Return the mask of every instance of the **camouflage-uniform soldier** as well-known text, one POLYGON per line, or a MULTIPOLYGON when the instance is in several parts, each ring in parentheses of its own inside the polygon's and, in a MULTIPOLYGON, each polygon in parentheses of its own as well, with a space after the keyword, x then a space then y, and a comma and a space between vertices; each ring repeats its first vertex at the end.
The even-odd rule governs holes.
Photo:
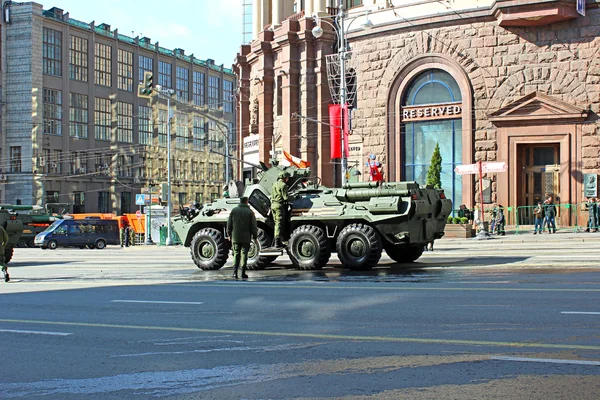
POLYGON ((5 254, 6 246, 8 243, 9 237, 4 227, 0 226, 0 265, 2 265, 2 271, 4 275, 4 279, 7 283, 10 279, 7 266, 6 267, 5 258, 5 254))
POLYGON ((274 224, 274 234, 275 246, 279 248, 284 247, 280 237, 283 224, 288 205, 288 191, 287 182, 289 179, 289 173, 285 172, 281 172, 278 179, 273 185, 271 193, 271 208, 274 224))
POLYGON ((245 272, 247 261, 247 257, 252 238, 257 238, 257 222, 254 214, 248 205, 248 197, 241 197, 239 205, 232 210, 227 222, 227 233, 231 240, 233 249, 233 278, 238 279, 238 267, 241 268, 242 279, 247 279, 248 277, 245 272))
POLYGON ((134 246, 135 244, 135 234, 136 236, 135 229, 131 226, 129 226, 127 230, 129 237, 129 245, 134 246))

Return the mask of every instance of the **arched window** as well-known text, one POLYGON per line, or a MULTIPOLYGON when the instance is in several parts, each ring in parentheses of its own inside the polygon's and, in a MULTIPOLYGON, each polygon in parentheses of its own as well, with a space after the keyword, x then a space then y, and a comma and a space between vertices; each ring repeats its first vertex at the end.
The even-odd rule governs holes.
POLYGON ((404 164, 402 170, 402 180, 415 181, 425 185, 427 172, 435 146, 439 143, 442 160, 441 182, 447 197, 452 199, 454 204, 460 204, 462 200, 462 178, 454 172, 455 166, 462 164, 462 98, 458 84, 450 74, 442 70, 436 69, 430 69, 416 76, 408 86, 402 101, 402 129, 403 139, 402 144, 404 164))

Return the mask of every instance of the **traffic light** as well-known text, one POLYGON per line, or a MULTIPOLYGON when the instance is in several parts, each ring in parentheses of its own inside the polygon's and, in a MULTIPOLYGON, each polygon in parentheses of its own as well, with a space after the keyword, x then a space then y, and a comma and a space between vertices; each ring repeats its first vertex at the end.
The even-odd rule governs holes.
POLYGON ((152 96, 153 90, 153 73, 149 71, 145 71, 144 74, 144 81, 138 87, 138 97, 144 97, 149 98, 152 96))

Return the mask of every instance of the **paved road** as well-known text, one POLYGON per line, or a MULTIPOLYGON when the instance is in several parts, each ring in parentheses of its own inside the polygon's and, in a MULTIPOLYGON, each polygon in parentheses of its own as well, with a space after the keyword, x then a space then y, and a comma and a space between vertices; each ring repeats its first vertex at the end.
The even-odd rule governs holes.
POLYGON ((596 399, 600 388, 600 293, 599 264, 600 236, 566 235, 537 238, 515 236, 487 241, 441 240, 411 268, 395 265, 386 259, 370 273, 349 272, 332 266, 314 273, 285 269, 289 260, 268 271, 252 272, 248 283, 229 279, 230 268, 206 273, 194 268, 186 248, 109 248, 103 251, 71 249, 56 250, 18 249, 11 267, 13 281, 0 286, 0 338, 3 344, 3 372, 0 376, 0 398, 91 399, 181 398, 232 399, 340 398, 351 399, 532 398, 596 399))

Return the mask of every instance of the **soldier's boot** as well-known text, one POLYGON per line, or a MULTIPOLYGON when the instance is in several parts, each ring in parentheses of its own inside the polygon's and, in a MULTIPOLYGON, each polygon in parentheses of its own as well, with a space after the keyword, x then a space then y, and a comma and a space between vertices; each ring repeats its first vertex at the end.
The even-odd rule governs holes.
POLYGON ((10 278, 7 267, 5 266, 3 266, 2 269, 3 275, 4 273, 4 278, 5 282, 9 282, 10 278))
POLYGON ((243 268, 242 268, 241 272, 242 276, 241 274, 242 279, 248 279, 248 275, 245 273, 245 269, 243 268))
POLYGON ((232 277, 232 278, 237 279, 238 279, 238 267, 236 266, 234 266, 232 277))

